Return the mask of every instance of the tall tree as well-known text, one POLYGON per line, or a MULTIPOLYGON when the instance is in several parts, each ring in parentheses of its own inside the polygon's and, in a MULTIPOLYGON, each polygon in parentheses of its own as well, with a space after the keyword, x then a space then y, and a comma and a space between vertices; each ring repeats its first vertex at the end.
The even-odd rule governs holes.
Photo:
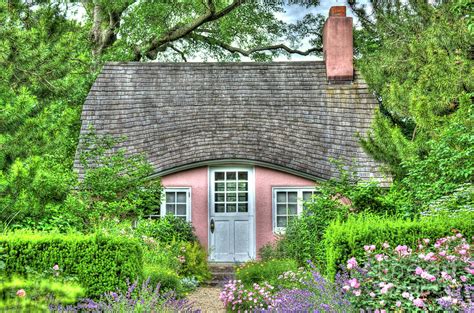
POLYGON ((425 158, 430 150, 428 142, 437 138, 441 134, 440 130, 449 125, 456 115, 465 112, 461 107, 472 106, 474 75, 472 41, 473 29, 473 3, 465 0, 449 1, 423 1, 371 0, 372 13, 354 0, 348 0, 349 4, 361 22, 362 28, 356 32, 356 48, 360 56, 357 63, 365 78, 380 99, 380 108, 377 112, 372 130, 362 142, 366 151, 385 164, 388 171, 397 178, 401 178, 406 174, 402 162, 415 158, 425 158))
MULTIPOLYGON (((109 0, 84 0, 82 3, 87 13, 88 18, 92 25, 90 33, 94 55, 99 56, 111 51, 114 58, 139 61, 161 59, 174 55, 185 61, 190 57, 196 56, 220 59, 226 58, 235 59, 239 56, 247 56, 257 59, 268 59, 281 53, 305 55, 322 52, 320 44, 305 50, 298 50, 297 41, 293 40, 291 47, 284 43, 286 35, 295 37, 296 33, 291 26, 275 18, 275 13, 283 12, 283 2, 273 1, 222 0, 150 1, 124 0, 115 1, 109 0), (164 58, 162 52, 168 52, 164 58)), ((305 18, 300 24, 322 27, 322 19, 305 18)), ((308 6, 318 5, 318 1, 312 1, 308 6)))

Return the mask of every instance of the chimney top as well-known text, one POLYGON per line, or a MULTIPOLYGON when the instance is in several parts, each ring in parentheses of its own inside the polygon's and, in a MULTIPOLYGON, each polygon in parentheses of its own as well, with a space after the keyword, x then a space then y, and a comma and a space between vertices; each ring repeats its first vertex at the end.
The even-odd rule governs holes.
POLYGON ((353 80, 353 42, 352 21, 352 17, 346 17, 346 6, 334 6, 330 8, 328 20, 327 18, 323 30, 323 52, 326 69, 327 78, 331 83, 345 82, 349 82, 353 80))
POLYGON ((346 6, 334 6, 330 8, 329 14, 330 18, 331 16, 346 17, 346 6))

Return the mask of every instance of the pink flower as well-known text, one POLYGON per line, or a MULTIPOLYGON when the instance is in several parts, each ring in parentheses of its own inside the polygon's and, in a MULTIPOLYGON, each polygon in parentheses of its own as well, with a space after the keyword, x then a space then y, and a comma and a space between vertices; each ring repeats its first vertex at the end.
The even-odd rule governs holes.
POLYGON ((16 296, 21 297, 25 297, 26 295, 26 293, 24 289, 21 289, 16 292, 16 296))
POLYGON ((357 261, 355 257, 353 257, 347 261, 347 269, 352 269, 358 266, 358 265, 357 261))
POLYGON ((375 245, 366 245, 365 244, 364 249, 366 252, 373 251, 377 248, 376 247, 375 245))
POLYGON ((352 288, 356 288, 356 289, 360 287, 360 284, 356 278, 352 278, 354 279, 351 279, 348 281, 350 285, 352 288))
POLYGON ((465 269, 469 274, 474 275, 474 269, 471 269, 467 267, 465 269))
POLYGON ((467 281, 467 277, 463 275, 461 277, 460 275, 460 279, 462 282, 466 282, 467 281))
POLYGON ((376 261, 380 262, 383 261, 385 256, 382 254, 376 254, 375 257, 376 261))
POLYGON ((433 252, 429 252, 424 258, 425 261, 432 261, 436 260, 436 257, 434 253, 433 252))
POLYGON ((448 255, 447 257, 446 255, 446 258, 448 261, 452 261, 456 260, 456 256, 452 255, 448 255))
POLYGON ((353 293, 354 295, 358 297, 359 296, 361 295, 361 290, 357 289, 358 290, 354 290, 353 293))
POLYGON ((372 292, 368 295, 373 298, 374 297, 376 296, 374 292, 372 292))
POLYGON ((464 236, 460 233, 457 233, 456 236, 457 238, 461 238, 464 236))
POLYGON ((408 299, 410 296, 411 295, 407 292, 403 292, 402 295, 403 298, 408 299))
POLYGON ((382 248, 386 249, 390 247, 390 245, 386 242, 385 241, 382 245, 382 248))
POLYGON ((413 302, 414 305, 421 308, 422 307, 424 307, 424 301, 422 299, 418 298, 416 299, 414 299, 413 302))
POLYGON ((53 267, 53 270, 58 271, 59 269, 58 263, 57 265, 56 263, 53 267))
POLYGON ((424 272, 422 268, 421 267, 417 267, 415 271, 416 276, 417 275, 420 275, 424 272))
POLYGON ((430 239, 426 238, 422 240, 424 241, 423 242, 426 244, 428 244, 430 241, 430 239))
POLYGON ((446 251, 442 250, 444 251, 441 251, 438 253, 439 255, 444 257, 445 255, 446 257, 446 251))
POLYGON ((401 307, 401 301, 397 301, 395 305, 398 307, 401 307))
POLYGON ((400 245, 396 247, 395 250, 400 256, 406 256, 411 254, 411 249, 410 249, 405 245, 400 245))
POLYGON ((345 285, 341 288, 345 291, 346 291, 350 290, 350 286, 349 285, 345 285))
POLYGON ((462 249, 457 252, 461 255, 466 255, 467 253, 468 252, 464 249, 462 249))

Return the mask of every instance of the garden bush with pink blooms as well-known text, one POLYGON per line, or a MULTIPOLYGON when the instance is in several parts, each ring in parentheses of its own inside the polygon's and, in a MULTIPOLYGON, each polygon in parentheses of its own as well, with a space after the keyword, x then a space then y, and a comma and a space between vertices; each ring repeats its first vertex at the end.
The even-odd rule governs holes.
POLYGON ((350 302, 359 309, 383 312, 404 311, 429 311, 472 312, 474 308, 474 264, 472 257, 472 237, 465 238, 460 232, 452 235, 433 240, 427 238, 419 240, 417 246, 413 249, 405 245, 400 245, 393 247, 387 242, 377 245, 364 245, 365 256, 361 258, 351 257, 345 265, 343 274, 337 277, 338 282, 349 297, 350 302))
POLYGON ((360 214, 356 216, 349 216, 346 221, 333 221, 327 228, 324 236, 325 262, 325 274, 329 277, 334 277, 339 268, 340 264, 345 264, 348 259, 352 257, 360 258, 364 256, 364 251, 363 246, 375 244, 379 245, 387 241, 391 246, 406 245, 413 249, 418 245, 419 239, 426 238, 433 240, 453 234, 453 230, 460 232, 468 238, 474 237, 474 227, 471 226, 474 219, 474 212, 464 212, 455 214, 421 217, 417 219, 404 219, 393 217, 387 217, 370 214, 360 214))

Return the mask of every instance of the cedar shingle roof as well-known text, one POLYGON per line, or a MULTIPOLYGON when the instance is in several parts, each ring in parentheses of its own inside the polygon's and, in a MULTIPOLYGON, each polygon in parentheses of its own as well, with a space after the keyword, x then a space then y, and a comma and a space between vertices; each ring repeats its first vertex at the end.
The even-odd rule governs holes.
MULTIPOLYGON (((219 160, 237 160, 264 164, 314 178, 327 179, 336 175, 338 171, 329 159, 338 159, 348 163, 356 161, 358 175, 363 178, 383 179, 375 163, 361 148, 355 135, 357 132, 364 133, 369 129, 377 102, 360 76, 356 75, 353 84, 333 85, 327 83, 324 62, 233 63, 107 63, 90 91, 83 108, 81 133, 86 132, 91 123, 99 134, 108 134, 128 137, 122 146, 132 153, 144 153, 155 168, 158 174, 219 160)), ((80 172, 80 165, 76 159, 75 167, 80 172)))

